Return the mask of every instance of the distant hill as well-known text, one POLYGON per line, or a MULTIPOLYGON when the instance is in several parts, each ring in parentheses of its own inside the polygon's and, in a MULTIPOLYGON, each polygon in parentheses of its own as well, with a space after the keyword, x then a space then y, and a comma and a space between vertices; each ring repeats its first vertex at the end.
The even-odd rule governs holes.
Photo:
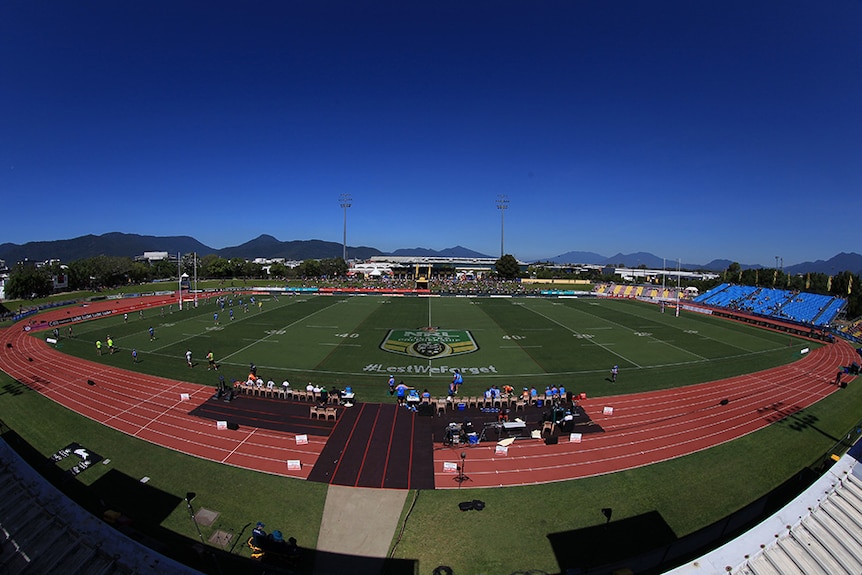
POLYGON ((9 243, 0 244, 0 259, 5 260, 10 267, 19 261, 28 260, 38 262, 54 259, 67 262, 104 255, 117 257, 142 255, 146 251, 166 251, 170 253, 184 253, 196 252, 201 255, 214 254, 216 250, 201 243, 189 236, 170 236, 166 237, 137 235, 113 232, 100 235, 87 235, 65 240, 31 242, 21 245, 9 243))
MULTIPOLYGON (((719 272, 727 269, 733 262, 730 260, 720 259, 716 259, 698 268, 693 268, 719 272)), ((763 269, 764 266, 757 264, 740 264, 740 268, 744 270, 751 269, 763 269)))
POLYGON ((397 250, 386 255, 402 257, 408 257, 412 256, 419 257, 441 257, 464 258, 490 258, 495 256, 489 256, 460 246, 456 246, 438 251, 422 248, 410 248, 397 250))
POLYGON ((843 271, 849 271, 857 275, 862 275, 862 255, 855 253, 846 253, 842 252, 833 257, 828 260, 818 260, 814 262, 806 262, 786 267, 784 271, 789 274, 816 273, 822 273, 830 275, 834 275, 843 271))
MULTIPOLYGON (((571 251, 543 261, 548 261, 558 264, 584 264, 593 265, 622 266, 634 268, 641 266, 652 269, 675 269, 677 265, 676 260, 665 260, 648 252, 639 252, 628 254, 619 253, 610 257, 590 252, 571 251)), ((681 263, 680 268, 688 270, 702 270, 719 272, 727 269, 733 262, 729 260, 716 259, 706 264, 681 263)), ((764 267, 758 264, 740 264, 742 269, 755 269, 764 267)))
MULTIPOLYGON (((227 259, 236 258, 250 259, 257 258, 284 258, 288 260, 323 259, 342 257, 344 249, 343 244, 318 240, 297 240, 284 242, 265 234, 238 246, 225 248, 214 252, 219 256, 227 259)), ((383 254, 378 249, 366 247, 355 247, 347 246, 348 258, 368 259, 373 256, 383 254)))
POLYGON ((641 266, 651 269, 658 269, 676 267, 676 261, 667 261, 652 254, 643 252, 638 252, 630 254, 625 254, 619 253, 607 259, 606 263, 609 265, 617 265, 621 264, 627 267, 635 268, 641 266))
POLYGON ((541 260, 563 265, 576 263, 580 264, 603 265, 607 261, 607 257, 602 255, 591 252, 571 251, 545 260, 541 260))
MULTIPOLYGON (((54 259, 66 262, 99 256, 135 257, 149 251, 162 251, 185 254, 195 252, 201 256, 212 254, 225 258, 284 258, 290 260, 337 258, 343 255, 342 243, 317 240, 281 241, 267 233, 238 246, 214 249, 188 236, 152 236, 112 232, 101 235, 88 235, 70 239, 26 243, 22 245, 10 243, 0 244, 0 260, 4 260, 10 267, 25 259, 38 262, 54 259)), ((628 267, 644 266, 651 269, 675 269, 675 260, 664 260, 648 252, 620 253, 610 257, 591 252, 572 251, 539 261, 560 264, 620 265, 628 267)), ((348 258, 365 259, 380 255, 431 257, 494 258, 459 245, 438 251, 420 247, 399 249, 388 254, 372 247, 347 246, 348 258)), ((862 276, 862 255, 855 253, 840 253, 829 259, 802 263, 786 267, 784 271, 789 274, 824 273, 832 275, 846 270, 862 276)), ((689 270, 724 271, 733 261, 717 259, 705 264, 682 263, 681 268, 689 270)), ((743 269, 763 269, 760 264, 740 264, 743 269)))

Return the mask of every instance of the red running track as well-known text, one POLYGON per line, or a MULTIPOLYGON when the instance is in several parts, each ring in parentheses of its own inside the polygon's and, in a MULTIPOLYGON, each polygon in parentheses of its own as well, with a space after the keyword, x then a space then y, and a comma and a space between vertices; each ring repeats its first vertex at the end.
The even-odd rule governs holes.
MULTIPOLYGON (((616 472, 679 457, 736 439, 794 414, 837 390, 833 380, 839 366, 854 362, 857 354, 851 345, 840 341, 814 350, 792 364, 775 369, 717 381, 654 392, 587 399, 580 404, 605 433, 584 433, 580 442, 569 442, 565 436, 558 445, 546 445, 539 439, 519 439, 509 446, 506 454, 497 454, 495 444, 469 447, 469 482, 459 485, 453 473, 444 470, 444 462, 458 463, 463 448, 434 447, 435 488, 493 487, 547 483, 616 472)), ((298 445, 295 434, 245 427, 236 430, 218 429, 212 421, 188 414, 213 395, 213 387, 150 376, 75 358, 60 353, 40 338, 31 337, 23 330, 26 320, 0 332, 0 369, 63 406, 121 432, 179 452, 230 465, 290 477, 307 478, 327 440, 309 435, 308 444, 298 445), (300 470, 288 469, 287 460, 299 460, 300 470)), ((166 303, 164 298, 143 298, 131 303, 123 300, 89 305, 88 312, 111 309, 117 314, 166 303)), ((58 310, 37 315, 42 327, 53 319, 68 317, 68 310, 58 310)))

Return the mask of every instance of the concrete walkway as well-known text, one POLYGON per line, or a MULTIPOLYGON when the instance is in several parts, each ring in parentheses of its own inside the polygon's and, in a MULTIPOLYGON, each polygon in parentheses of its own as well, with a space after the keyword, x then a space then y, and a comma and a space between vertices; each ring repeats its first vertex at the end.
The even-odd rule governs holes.
POLYGON ((329 485, 317 545, 318 552, 314 570, 314 575, 373 575, 381 572, 409 490, 372 489, 329 485))

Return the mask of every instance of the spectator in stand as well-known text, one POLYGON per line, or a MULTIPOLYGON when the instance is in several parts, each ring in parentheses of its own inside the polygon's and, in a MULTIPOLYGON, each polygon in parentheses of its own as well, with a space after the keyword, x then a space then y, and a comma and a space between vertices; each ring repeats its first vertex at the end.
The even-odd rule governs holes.
POLYGON ((262 548, 266 545, 267 535, 266 531, 264 529, 265 525, 261 522, 258 522, 255 527, 252 531, 252 536, 255 546, 262 548))
POLYGON ((328 398, 328 392, 324 385, 319 388, 319 402, 320 406, 324 406, 327 404, 328 398))

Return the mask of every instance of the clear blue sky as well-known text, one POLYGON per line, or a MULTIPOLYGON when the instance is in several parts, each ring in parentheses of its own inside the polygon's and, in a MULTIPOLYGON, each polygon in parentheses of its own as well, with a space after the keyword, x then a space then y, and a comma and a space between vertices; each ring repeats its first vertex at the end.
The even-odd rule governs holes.
POLYGON ((764 2, 741 1, 699 2, 516 1, 350 2, 309 1, 89 2, 5 0, 0 7, 0 189, 3 209, 0 243, 63 239, 113 231, 153 235, 189 235, 216 249, 241 244, 265 232, 281 240, 318 239, 342 243, 341 193, 353 196, 347 215, 348 244, 390 251, 408 246, 440 249, 460 245, 495 257, 500 254, 502 216, 495 199, 505 194, 505 251, 527 261, 574 250, 607 255, 645 251, 667 259, 702 264, 716 258, 769 265, 780 255, 786 266, 858 250, 862 192, 862 3, 857 0, 764 2))

